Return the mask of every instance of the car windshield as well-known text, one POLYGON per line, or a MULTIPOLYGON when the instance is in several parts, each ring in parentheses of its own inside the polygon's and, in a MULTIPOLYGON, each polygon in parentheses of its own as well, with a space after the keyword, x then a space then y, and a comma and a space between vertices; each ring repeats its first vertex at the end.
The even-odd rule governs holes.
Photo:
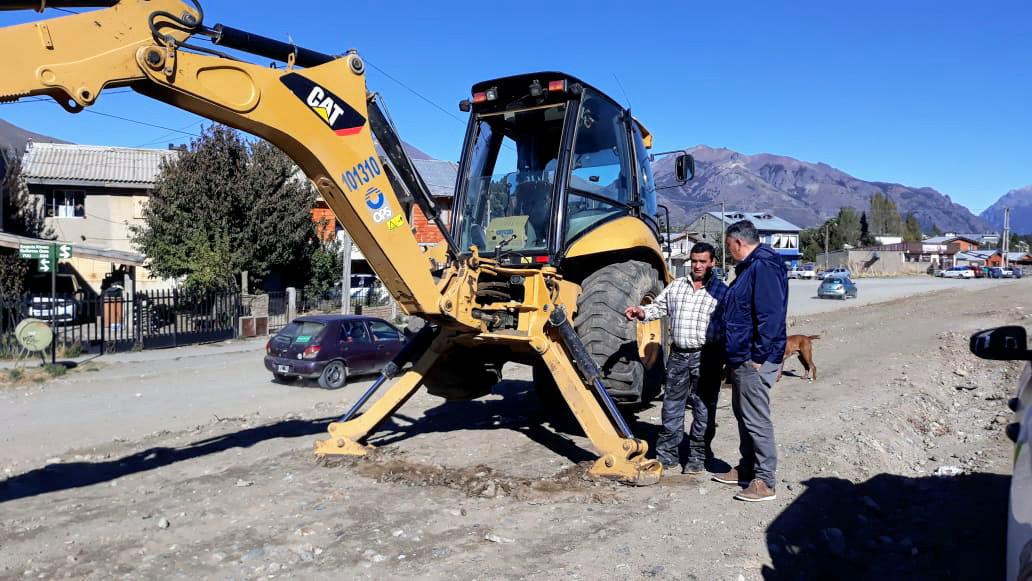
POLYGON ((277 335, 281 337, 285 337, 296 343, 306 343, 311 342, 321 334, 325 327, 325 323, 314 321, 301 321, 295 320, 282 329, 277 335))
POLYGON ((482 253, 493 253, 501 247, 508 250, 545 249, 552 204, 552 194, 566 108, 565 103, 543 107, 481 115, 474 124, 474 139, 465 184, 465 196, 457 222, 459 246, 465 250, 475 244, 482 253))
POLYGON ((843 284, 843 279, 839 278, 830 278, 825 280, 825 284, 843 284))

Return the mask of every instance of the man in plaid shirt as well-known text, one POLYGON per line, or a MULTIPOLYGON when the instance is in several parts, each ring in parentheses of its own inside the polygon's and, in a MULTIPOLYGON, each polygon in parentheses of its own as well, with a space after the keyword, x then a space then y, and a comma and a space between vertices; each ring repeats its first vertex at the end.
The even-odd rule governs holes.
POLYGON ((729 287, 712 274, 715 250, 709 243, 696 243, 690 253, 691 276, 674 279, 650 305, 629 307, 624 311, 627 319, 649 321, 668 316, 673 341, 667 367, 666 389, 662 409, 662 428, 656 445, 657 457, 667 470, 679 466, 679 448, 683 440, 686 403, 691 402, 693 418, 689 434, 688 458, 683 467, 683 474, 695 474, 705 471, 705 461, 712 457, 710 445, 715 431, 715 416, 723 362, 722 306, 729 287))

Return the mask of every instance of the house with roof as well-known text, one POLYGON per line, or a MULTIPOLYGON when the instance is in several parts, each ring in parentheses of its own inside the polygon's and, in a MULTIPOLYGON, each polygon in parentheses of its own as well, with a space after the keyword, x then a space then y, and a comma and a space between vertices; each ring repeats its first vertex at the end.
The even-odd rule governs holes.
POLYGON ((781 255, 788 267, 795 266, 801 258, 799 235, 802 228, 768 212, 727 211, 723 213, 716 211, 705 213, 689 225, 686 230, 696 234, 702 240, 718 246, 723 244, 721 228, 742 220, 750 220, 758 230, 762 242, 768 244, 781 255))
MULTIPOLYGON (((152 191, 162 161, 179 153, 171 150, 28 142, 22 162, 22 176, 30 193, 43 213, 46 225, 59 241, 92 248, 115 251, 128 255, 138 255, 130 241, 130 227, 143 224, 143 210, 152 191)), ((97 292, 115 267, 115 263, 73 256, 69 264, 97 292)), ((171 282, 151 278, 145 268, 138 264, 131 264, 142 271, 137 273, 138 289, 169 287, 171 282)))
POLYGON ((980 238, 972 236, 952 234, 954 235, 945 235, 926 238, 921 242, 926 245, 945 245, 949 253, 965 252, 978 249, 982 242, 980 238))
MULTIPOLYGON (((1003 253, 999 250, 971 250, 973 251, 959 252, 954 256, 953 264, 957 266, 977 266, 996 267, 1003 266, 1003 253)), ((1024 252, 1008 252, 1006 257, 1008 265, 1032 265, 1032 254, 1024 252)))

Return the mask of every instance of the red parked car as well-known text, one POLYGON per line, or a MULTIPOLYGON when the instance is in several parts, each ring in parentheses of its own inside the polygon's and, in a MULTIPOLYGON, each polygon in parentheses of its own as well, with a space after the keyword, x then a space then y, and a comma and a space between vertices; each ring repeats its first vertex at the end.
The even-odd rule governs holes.
POLYGON ((406 338, 400 330, 382 319, 353 315, 315 315, 298 317, 268 341, 266 348, 265 367, 272 372, 275 379, 284 383, 290 383, 300 378, 317 379, 320 386, 327 389, 336 389, 345 385, 349 376, 377 373, 401 350, 406 338))
POLYGON ((986 274, 982 266, 977 266, 969 265, 968 268, 974 272, 975 278, 985 278, 986 274))

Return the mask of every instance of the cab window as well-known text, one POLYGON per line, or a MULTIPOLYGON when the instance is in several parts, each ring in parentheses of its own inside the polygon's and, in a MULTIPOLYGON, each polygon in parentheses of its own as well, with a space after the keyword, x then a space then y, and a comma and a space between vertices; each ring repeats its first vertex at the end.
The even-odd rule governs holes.
POLYGON ((632 132, 634 142, 638 190, 644 213, 654 219, 658 212, 656 189, 651 162, 640 131, 636 123, 634 124, 632 132))
POLYGON ((623 112, 615 105, 592 90, 586 89, 578 116, 571 171, 568 186, 566 240, 570 240, 597 224, 628 213, 628 205, 632 200, 631 173, 629 165, 627 126, 623 112))

